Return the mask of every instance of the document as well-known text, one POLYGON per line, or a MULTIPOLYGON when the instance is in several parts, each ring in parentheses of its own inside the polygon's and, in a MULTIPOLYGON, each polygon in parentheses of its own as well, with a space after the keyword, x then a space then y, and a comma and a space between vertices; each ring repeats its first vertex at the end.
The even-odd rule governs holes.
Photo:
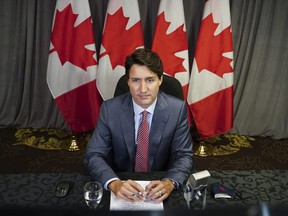
MULTIPOLYGON (((118 199, 111 191, 110 204, 110 210, 113 211, 119 211, 121 210, 126 211, 130 210, 133 211, 137 211, 158 210, 164 210, 163 202, 157 202, 157 203, 152 201, 134 202, 130 202, 120 199, 118 199)), ((151 181, 135 181, 138 183, 144 188, 151 181)))

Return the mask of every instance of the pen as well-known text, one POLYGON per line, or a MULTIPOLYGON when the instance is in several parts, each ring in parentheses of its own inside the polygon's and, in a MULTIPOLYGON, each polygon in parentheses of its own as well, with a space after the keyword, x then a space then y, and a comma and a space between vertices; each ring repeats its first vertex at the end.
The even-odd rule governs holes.
POLYGON ((138 196, 136 197, 140 196, 143 196, 142 192, 139 192, 131 194, 131 196, 138 196))

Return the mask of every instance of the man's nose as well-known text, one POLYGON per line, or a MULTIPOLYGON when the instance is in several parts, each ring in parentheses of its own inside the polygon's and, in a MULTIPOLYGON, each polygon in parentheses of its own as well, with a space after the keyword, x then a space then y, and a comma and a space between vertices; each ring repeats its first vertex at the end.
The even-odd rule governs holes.
POLYGON ((145 81, 142 81, 140 85, 140 88, 141 92, 146 92, 147 90, 147 85, 145 81))

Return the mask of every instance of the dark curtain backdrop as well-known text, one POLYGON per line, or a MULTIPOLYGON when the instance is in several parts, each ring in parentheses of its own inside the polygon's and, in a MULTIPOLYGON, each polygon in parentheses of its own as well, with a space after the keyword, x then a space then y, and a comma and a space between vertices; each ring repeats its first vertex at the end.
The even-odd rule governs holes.
MULTIPOLYGON (((234 127, 231 132, 243 135, 266 136, 278 139, 288 137, 288 46, 288 0, 231 0, 231 9, 234 50, 234 87, 235 91, 234 100, 234 127)), ((0 124, 0 128, 13 128, 24 127, 69 129, 58 109, 49 91, 46 81, 46 73, 51 30, 56 0, 0 0, 0 124)), ((189 45, 190 68, 191 70, 195 48, 205 0, 183 0, 185 12, 189 45)), ((139 0, 140 14, 142 20, 146 47, 150 48, 155 25, 155 20, 160 0, 139 0)), ((102 32, 108 0, 89 0, 93 19, 97 51, 99 52, 102 32)))

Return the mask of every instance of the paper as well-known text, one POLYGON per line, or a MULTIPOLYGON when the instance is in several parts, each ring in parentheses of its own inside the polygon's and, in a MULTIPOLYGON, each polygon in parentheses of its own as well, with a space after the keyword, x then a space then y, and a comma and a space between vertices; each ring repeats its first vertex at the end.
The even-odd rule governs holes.
MULTIPOLYGON (((139 211, 143 210, 147 211, 148 210, 164 210, 163 202, 157 202, 157 203, 152 201, 134 202, 130 202, 120 199, 118 199, 111 191, 110 204, 110 210, 113 211, 117 210, 117 211, 121 210, 126 211, 126 210, 133 211, 139 211)), ((138 183, 144 188, 151 181, 135 181, 138 183)))

